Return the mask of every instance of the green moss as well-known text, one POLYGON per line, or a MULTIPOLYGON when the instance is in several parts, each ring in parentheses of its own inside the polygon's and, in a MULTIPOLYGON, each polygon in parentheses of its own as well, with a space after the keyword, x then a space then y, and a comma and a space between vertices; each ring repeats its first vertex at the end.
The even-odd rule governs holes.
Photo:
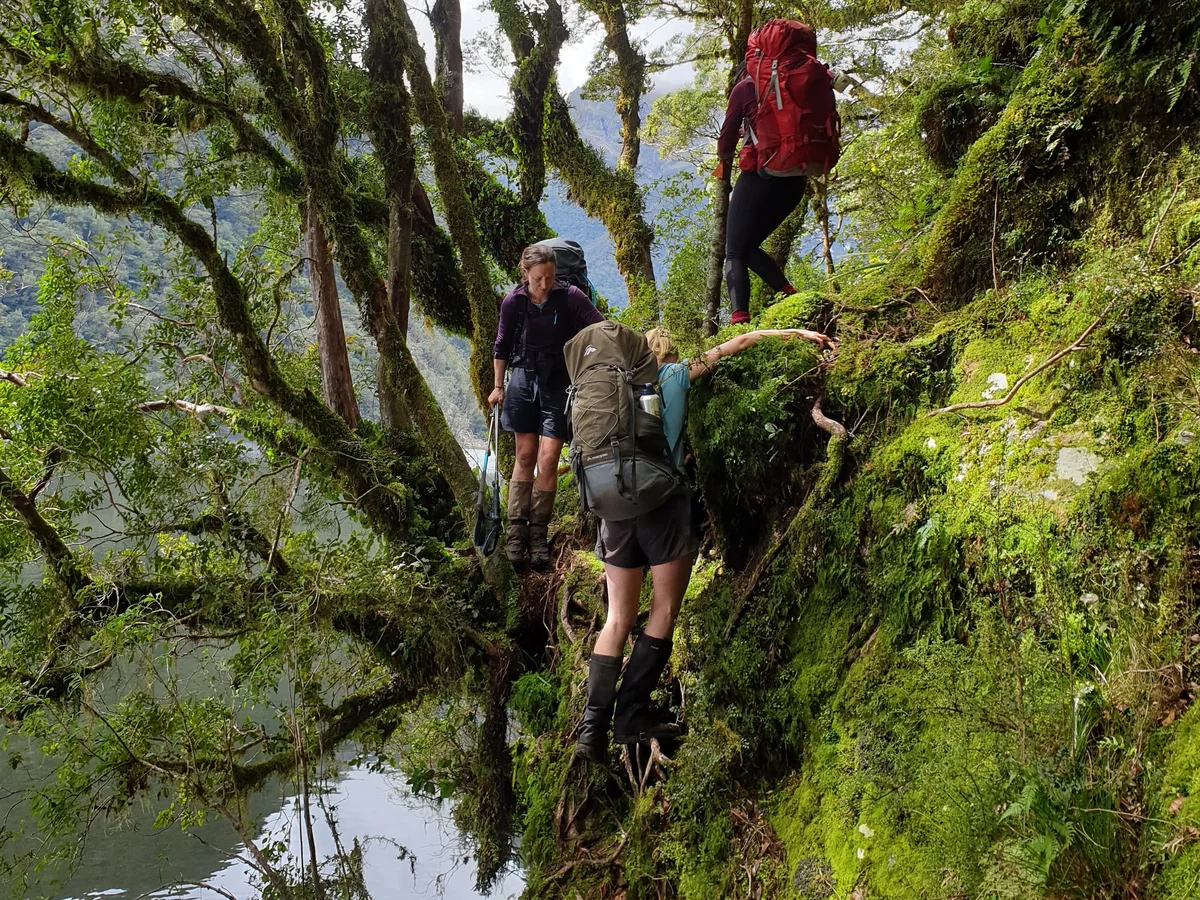
POLYGON ((1151 799, 1151 810, 1156 819, 1153 831, 1161 870, 1155 881, 1153 897, 1157 900, 1181 900, 1195 896, 1200 886, 1200 844, 1196 843, 1193 834, 1200 825, 1200 708, 1193 707, 1173 728, 1164 753, 1163 766, 1156 794, 1151 799))

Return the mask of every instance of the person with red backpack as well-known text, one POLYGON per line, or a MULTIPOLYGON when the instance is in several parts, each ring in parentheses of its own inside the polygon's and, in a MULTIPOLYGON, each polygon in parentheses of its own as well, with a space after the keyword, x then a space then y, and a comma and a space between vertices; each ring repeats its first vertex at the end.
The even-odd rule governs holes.
POLYGON ((726 116, 718 141, 719 163, 713 176, 724 179, 726 164, 732 160, 743 124, 746 136, 738 159, 741 172, 735 184, 728 211, 725 273, 734 324, 749 323, 750 271, 754 270, 776 293, 793 294, 795 289, 761 244, 805 198, 807 177, 826 176, 836 163, 840 152, 840 123, 833 91, 834 75, 816 57, 816 35, 811 27, 795 20, 771 20, 750 35, 741 79, 730 93, 726 116))

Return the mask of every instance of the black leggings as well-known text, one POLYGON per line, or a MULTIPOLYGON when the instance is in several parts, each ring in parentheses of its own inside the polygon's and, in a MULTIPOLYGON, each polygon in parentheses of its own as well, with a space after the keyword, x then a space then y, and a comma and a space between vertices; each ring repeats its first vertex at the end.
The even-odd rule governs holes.
POLYGON ((728 291, 733 311, 748 311, 750 295, 749 267, 777 293, 788 286, 788 281, 779 267, 759 245, 770 235, 804 199, 806 180, 804 176, 782 177, 763 176, 753 171, 743 172, 739 176, 734 187, 728 211, 725 272, 728 291))

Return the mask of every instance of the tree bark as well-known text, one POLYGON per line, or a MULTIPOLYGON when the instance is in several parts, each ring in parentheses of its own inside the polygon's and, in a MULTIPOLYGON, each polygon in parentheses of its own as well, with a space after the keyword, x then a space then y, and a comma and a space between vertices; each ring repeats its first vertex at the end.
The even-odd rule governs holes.
POLYGON ((324 228, 312 204, 304 203, 303 208, 306 253, 313 303, 323 394, 326 403, 353 429, 359 425, 360 412, 353 384, 333 262, 324 228))
POLYGON ((719 328, 721 305, 721 290, 723 282, 727 229, 728 209, 731 190, 731 168, 736 163, 730 162, 727 166, 723 178, 716 180, 715 193, 713 201, 714 217, 705 290, 705 300, 706 312, 703 331, 706 336, 715 336, 719 328))
POLYGON ((814 194, 814 207, 821 230, 822 236, 823 256, 825 268, 833 290, 837 291, 837 283, 832 281, 835 275, 835 268, 832 253, 831 237, 829 228, 830 214, 828 203, 828 185, 826 176, 821 178, 813 180, 814 194))
POLYGON ((460 0, 436 0, 429 16, 435 40, 435 57, 436 87, 450 126, 455 132, 461 134, 464 126, 463 118, 464 100, 463 59, 461 40, 462 14, 460 0))
MULTIPOLYGON (((726 164, 726 178, 718 185, 714 202, 714 220, 705 293, 706 312, 705 333, 708 337, 715 335, 719 326, 719 315, 721 303, 721 287, 725 260, 726 236, 732 169, 737 164, 736 157, 726 164)), ((736 24, 732 30, 727 29, 726 36, 729 43, 730 58, 734 61, 728 77, 727 92, 732 90, 736 83, 735 78, 739 63, 745 57, 746 47, 753 23, 754 3, 750 0, 739 0, 736 24)))
POLYGON ((780 227, 773 233, 763 245, 763 249, 782 270, 786 272, 786 265, 790 258, 796 241, 803 229, 807 211, 808 202, 802 202, 784 221, 780 227))
POLYGON ((388 294, 398 331, 407 338, 409 325, 411 297, 410 290, 413 224, 414 218, 411 204, 393 196, 389 202, 388 277, 388 294))

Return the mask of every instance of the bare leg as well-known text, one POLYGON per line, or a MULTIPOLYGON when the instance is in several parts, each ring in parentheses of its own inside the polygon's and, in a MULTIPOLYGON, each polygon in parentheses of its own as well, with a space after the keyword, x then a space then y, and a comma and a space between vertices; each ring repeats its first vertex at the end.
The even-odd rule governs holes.
POLYGON ((537 473, 534 482, 534 487, 539 490, 553 494, 557 489, 558 465, 564 440, 541 436, 536 448, 536 455, 537 473))
POLYGON ((532 481, 534 477, 534 469, 538 455, 539 435, 530 433, 515 433, 515 460, 512 481, 532 481))
POLYGON ((688 585, 695 558, 694 554, 689 554, 651 568, 653 593, 650 614, 644 633, 655 638, 670 638, 688 585))
POLYGON ((605 563, 605 571, 608 587, 608 609, 605 623, 597 639, 593 653, 622 658, 626 641, 636 620, 644 570, 640 568, 620 568, 605 563))

